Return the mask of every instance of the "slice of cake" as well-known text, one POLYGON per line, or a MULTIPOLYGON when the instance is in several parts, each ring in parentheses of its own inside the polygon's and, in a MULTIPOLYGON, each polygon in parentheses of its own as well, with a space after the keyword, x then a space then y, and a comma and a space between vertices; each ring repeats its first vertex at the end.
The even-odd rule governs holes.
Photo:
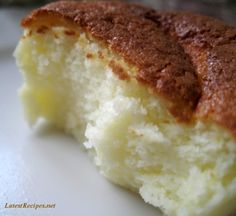
POLYGON ((24 106, 27 119, 33 125, 41 116, 71 134, 90 151, 93 153, 95 162, 104 176, 113 182, 139 193, 145 201, 161 209, 167 216, 226 216, 236 210, 236 34, 236 29, 212 18, 189 13, 162 13, 138 5, 113 2, 83 3, 66 1, 49 4, 34 11, 23 20, 24 33, 15 51, 16 62, 24 76, 25 81, 20 93, 24 106))

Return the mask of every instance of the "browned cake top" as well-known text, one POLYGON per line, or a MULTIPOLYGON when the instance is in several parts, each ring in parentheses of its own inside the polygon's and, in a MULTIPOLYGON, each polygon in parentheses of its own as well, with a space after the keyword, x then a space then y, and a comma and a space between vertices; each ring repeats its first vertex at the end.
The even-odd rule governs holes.
POLYGON ((45 6, 34 11, 22 21, 22 25, 27 28, 39 27, 45 26, 49 27, 59 25, 81 29, 93 36, 97 40, 102 42, 114 51, 120 54, 130 64, 135 66, 138 70, 135 76, 138 81, 149 87, 157 94, 166 99, 171 113, 180 121, 187 121, 199 118, 214 121, 227 128, 236 136, 236 90, 234 85, 236 85, 236 28, 228 26, 220 21, 204 16, 188 13, 160 13, 139 5, 114 2, 96 2, 91 3, 79 2, 57 2, 45 6))

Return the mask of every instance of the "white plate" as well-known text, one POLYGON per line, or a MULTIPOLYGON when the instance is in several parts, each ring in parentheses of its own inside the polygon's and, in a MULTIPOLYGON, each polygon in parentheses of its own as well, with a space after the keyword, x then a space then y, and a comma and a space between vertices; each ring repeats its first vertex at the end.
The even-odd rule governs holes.
POLYGON ((17 90, 22 83, 21 76, 16 67, 12 53, 19 38, 21 33, 18 22, 24 11, 12 11, 0 9, 0 103, 0 216, 46 216, 50 215, 57 216, 88 216, 92 215, 101 216, 156 216, 161 215, 158 210, 144 203, 139 196, 114 185, 110 183, 101 176, 89 157, 80 145, 72 138, 55 129, 49 125, 42 122, 32 129, 29 128, 23 117, 23 113, 19 99, 17 95, 17 90), (25 203, 29 204, 34 203, 56 204, 55 209, 33 209, 5 208, 6 203, 10 204, 25 203))

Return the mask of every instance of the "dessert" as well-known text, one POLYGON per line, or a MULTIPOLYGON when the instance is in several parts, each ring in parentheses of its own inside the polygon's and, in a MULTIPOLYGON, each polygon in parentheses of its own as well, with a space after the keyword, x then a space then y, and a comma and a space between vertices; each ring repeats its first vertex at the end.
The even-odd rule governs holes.
POLYGON ((236 201, 236 43, 236 28, 209 17, 185 12, 159 12, 139 5, 114 2, 70 2, 66 1, 49 4, 33 11, 22 22, 24 33, 15 51, 16 62, 24 76, 25 81, 20 93, 24 105, 26 116, 30 124, 35 124, 41 116, 71 134, 93 154, 95 163, 106 178, 117 184, 139 193, 145 201, 161 209, 167 216, 225 216, 235 211, 236 201))

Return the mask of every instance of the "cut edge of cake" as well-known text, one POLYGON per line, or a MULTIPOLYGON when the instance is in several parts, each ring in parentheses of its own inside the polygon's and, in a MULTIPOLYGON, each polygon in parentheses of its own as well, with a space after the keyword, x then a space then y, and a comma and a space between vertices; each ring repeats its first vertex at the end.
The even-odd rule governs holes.
POLYGON ((189 216, 193 215, 210 216, 221 216, 235 211, 236 185, 236 145, 235 140, 231 133, 218 124, 206 119, 195 119, 188 123, 179 122, 169 108, 169 100, 139 81, 136 76, 139 72, 140 68, 133 64, 113 48, 95 37, 89 32, 73 23, 65 17, 55 15, 43 16, 39 19, 31 20, 33 24, 25 27, 24 34, 17 47, 15 53, 17 63, 24 76, 25 82, 20 92, 28 121, 32 124, 36 123, 38 118, 42 117, 71 134, 90 151, 94 154, 94 160, 103 175, 115 183, 140 193, 145 201, 161 209, 166 215, 189 216))

